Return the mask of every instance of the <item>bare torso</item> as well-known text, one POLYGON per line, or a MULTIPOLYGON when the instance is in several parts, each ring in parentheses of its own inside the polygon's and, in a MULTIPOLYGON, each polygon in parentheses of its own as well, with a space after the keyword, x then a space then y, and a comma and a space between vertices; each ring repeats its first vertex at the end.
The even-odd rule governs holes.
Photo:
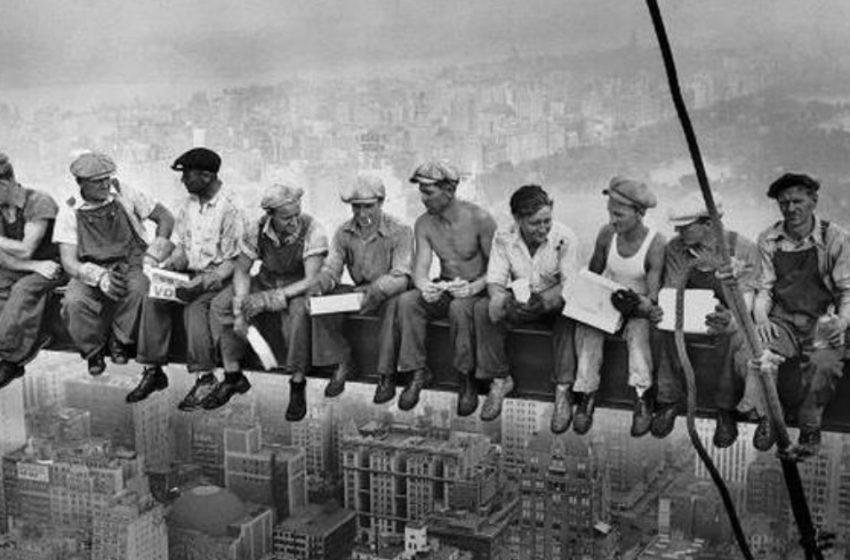
POLYGON ((489 248, 485 249, 483 238, 492 235, 492 230, 488 223, 488 217, 484 210, 466 201, 457 201, 459 211, 449 219, 445 217, 426 213, 419 217, 419 224, 441 266, 441 278, 446 279, 460 278, 471 281, 483 276, 486 272, 489 248))

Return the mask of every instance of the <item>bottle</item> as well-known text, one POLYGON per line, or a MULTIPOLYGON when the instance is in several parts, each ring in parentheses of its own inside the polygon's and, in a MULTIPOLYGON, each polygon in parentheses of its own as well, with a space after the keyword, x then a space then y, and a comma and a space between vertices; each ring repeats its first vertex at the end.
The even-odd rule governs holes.
MULTIPOLYGON (((816 323, 814 333, 812 347, 815 349, 824 349, 830 346, 829 340, 835 331, 839 328, 841 323, 839 318, 835 313, 831 305, 830 308, 826 314, 819 317, 816 323)), ((844 347, 844 333, 842 332, 839 347, 844 347)))

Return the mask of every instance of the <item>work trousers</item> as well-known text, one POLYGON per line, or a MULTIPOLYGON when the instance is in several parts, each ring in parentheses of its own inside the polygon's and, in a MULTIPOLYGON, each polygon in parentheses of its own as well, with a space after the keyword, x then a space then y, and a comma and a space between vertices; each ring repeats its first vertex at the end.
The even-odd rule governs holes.
MULTIPOLYGON (((309 372, 311 365, 311 320, 306 303, 306 297, 300 296, 288 300, 286 310, 260 313, 251 323, 267 325, 279 325, 285 346, 286 357, 285 366, 289 373, 300 372, 305 374, 309 372)), ((231 287, 222 291, 213 299, 212 306, 213 322, 217 323, 216 329, 220 329, 220 345, 223 360, 242 362, 248 342, 233 331, 234 318, 233 307, 234 292, 231 287)), ((251 285, 252 292, 260 291, 255 278, 252 278, 251 285)))
MULTIPOLYGON (((652 387, 652 370, 653 366, 650 339, 650 322, 643 318, 631 318, 626 320, 621 336, 626 341, 628 349, 628 385, 641 391, 652 387)), ((606 335, 603 331, 579 323, 576 327, 575 341, 578 362, 574 391, 586 393, 597 391, 600 385, 604 343, 606 335)))
MULTIPOLYGON (((711 366, 704 374, 716 377, 716 385, 714 393, 714 402, 717 409, 730 411, 734 411, 743 393, 743 381, 746 373, 736 368, 734 357, 742 339, 736 334, 707 335, 703 334, 685 334, 686 343, 705 343, 713 345, 711 357, 711 366)), ((655 353, 657 394, 656 400, 660 406, 685 401, 684 372, 675 344, 674 333, 655 329, 652 333, 652 343, 655 353)))
POLYGON ((474 312, 477 357, 476 378, 481 379, 503 378, 509 375, 510 367, 506 349, 506 341, 509 328, 526 323, 538 322, 551 326, 553 338, 553 359, 554 363, 553 380, 556 384, 571 384, 575 381, 576 363, 576 356, 574 340, 575 323, 557 311, 539 313, 523 322, 513 322, 506 319, 493 324, 489 315, 489 298, 481 298, 475 303, 474 312))
POLYGON ((148 291, 149 281, 139 268, 134 267, 127 272, 128 293, 117 301, 106 296, 99 288, 90 286, 77 279, 71 279, 63 301, 62 312, 63 319, 73 341, 84 358, 88 359, 106 346, 110 333, 119 344, 130 345, 135 343, 142 305, 148 291))
POLYGON ((483 296, 475 296, 467 298, 454 298, 444 292, 440 299, 432 303, 428 303, 423 299, 419 290, 413 289, 399 295, 398 318, 401 332, 398 371, 410 371, 425 368, 427 364, 426 355, 426 337, 428 320, 448 317, 450 331, 449 336, 453 346, 452 364, 456 371, 468 375, 475 371, 475 340, 474 305, 483 296))
POLYGON ((15 363, 20 363, 32 357, 37 343, 46 303, 51 291, 68 279, 63 273, 59 279, 48 279, 37 273, 26 273, 0 269, 0 360, 15 363))
MULTIPOLYGON (((343 333, 344 322, 347 314, 338 314, 321 315, 312 317, 312 343, 313 366, 326 366, 351 362, 351 348, 343 333)), ((377 375, 390 375, 394 373, 398 356, 400 338, 397 317, 399 294, 386 299, 370 316, 377 316, 380 320, 379 334, 376 343, 378 352, 377 375)), ((333 293, 348 293, 352 291, 352 286, 339 286, 333 293)))
POLYGON ((188 373, 201 373, 214 371, 217 365, 216 353, 218 342, 221 337, 221 327, 213 318, 211 312, 211 302, 222 290, 205 291, 191 302, 184 305, 178 303, 147 297, 142 306, 139 339, 136 361, 142 364, 161 365, 167 364, 173 328, 174 309, 182 307, 182 318, 186 334, 186 361, 188 373))

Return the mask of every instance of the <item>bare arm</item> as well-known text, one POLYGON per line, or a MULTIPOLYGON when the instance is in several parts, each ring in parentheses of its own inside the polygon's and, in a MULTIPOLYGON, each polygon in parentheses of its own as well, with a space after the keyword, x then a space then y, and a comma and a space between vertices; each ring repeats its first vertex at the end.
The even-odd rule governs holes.
MULTIPOLYGON (((478 219, 479 224, 478 229, 479 245, 484 256, 485 260, 489 260, 491 254, 493 239, 497 226, 495 221, 489 213, 481 210, 478 219)), ((474 294, 481 292, 487 287, 487 267, 479 277, 470 283, 470 291, 474 294)))
POLYGON ((157 203, 148 218, 157 225, 155 236, 163 238, 170 239, 174 229, 175 221, 173 214, 161 204, 157 203))
POLYGON ((44 219, 28 221, 24 226, 24 232, 22 240, 16 240, 4 236, 0 236, 0 250, 13 257, 23 260, 29 260, 42 241, 48 226, 48 221, 44 219))
POLYGON ((665 251, 666 241, 662 235, 656 234, 647 253, 645 265, 647 278, 647 297, 655 304, 658 300, 658 295, 660 290, 664 264, 665 251))
POLYGON ((416 220, 414 231, 416 244, 414 257, 413 278, 414 284, 416 288, 423 292, 427 291, 432 282, 428 276, 433 258, 433 251, 427 233, 428 226, 424 223, 423 216, 416 220))
POLYGON ((607 260, 607 256, 611 242, 613 238, 613 229, 606 225, 600 231, 597 237, 589 265, 589 270, 597 274, 601 274, 605 268, 607 260))

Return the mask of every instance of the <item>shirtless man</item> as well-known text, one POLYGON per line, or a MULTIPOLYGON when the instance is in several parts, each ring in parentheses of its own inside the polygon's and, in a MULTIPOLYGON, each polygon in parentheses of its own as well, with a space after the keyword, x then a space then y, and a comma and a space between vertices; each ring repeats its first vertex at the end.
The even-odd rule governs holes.
POLYGON ((421 390, 433 377, 426 364, 426 330, 428 319, 449 317, 450 339, 453 343, 453 366, 459 376, 457 413, 460 417, 472 414, 479 404, 473 376, 475 371, 474 306, 477 300, 485 295, 487 266, 496 223, 485 210, 469 202, 456 199, 455 193, 459 178, 455 169, 436 161, 428 161, 416 169, 410 181, 418 185, 422 201, 427 211, 417 219, 414 229, 416 244, 413 271, 415 289, 401 294, 398 309, 401 334, 399 371, 412 371, 411 380, 399 397, 398 405, 401 410, 410 410, 417 404, 421 390), (440 280, 434 283, 428 275, 434 254, 440 260, 440 280))
MULTIPOLYGON (((626 340, 628 347, 628 384, 635 388, 637 394, 631 430, 632 437, 644 436, 650 430, 652 415, 652 406, 648 393, 652 383, 652 359, 650 347, 650 319, 660 319, 657 301, 664 261, 665 239, 642 222, 647 209, 656 206, 657 200, 644 183, 615 176, 603 192, 608 198, 607 207, 609 222, 599 232, 589 267, 591 272, 603 275, 626 288, 615 293, 612 299, 616 307, 623 313, 625 321, 621 336, 626 340)), ((579 323, 576 329, 576 348, 578 362, 574 392, 578 394, 578 403, 573 425, 576 433, 584 434, 591 428, 596 392, 600 384, 600 372, 603 360, 604 332, 579 323)))

